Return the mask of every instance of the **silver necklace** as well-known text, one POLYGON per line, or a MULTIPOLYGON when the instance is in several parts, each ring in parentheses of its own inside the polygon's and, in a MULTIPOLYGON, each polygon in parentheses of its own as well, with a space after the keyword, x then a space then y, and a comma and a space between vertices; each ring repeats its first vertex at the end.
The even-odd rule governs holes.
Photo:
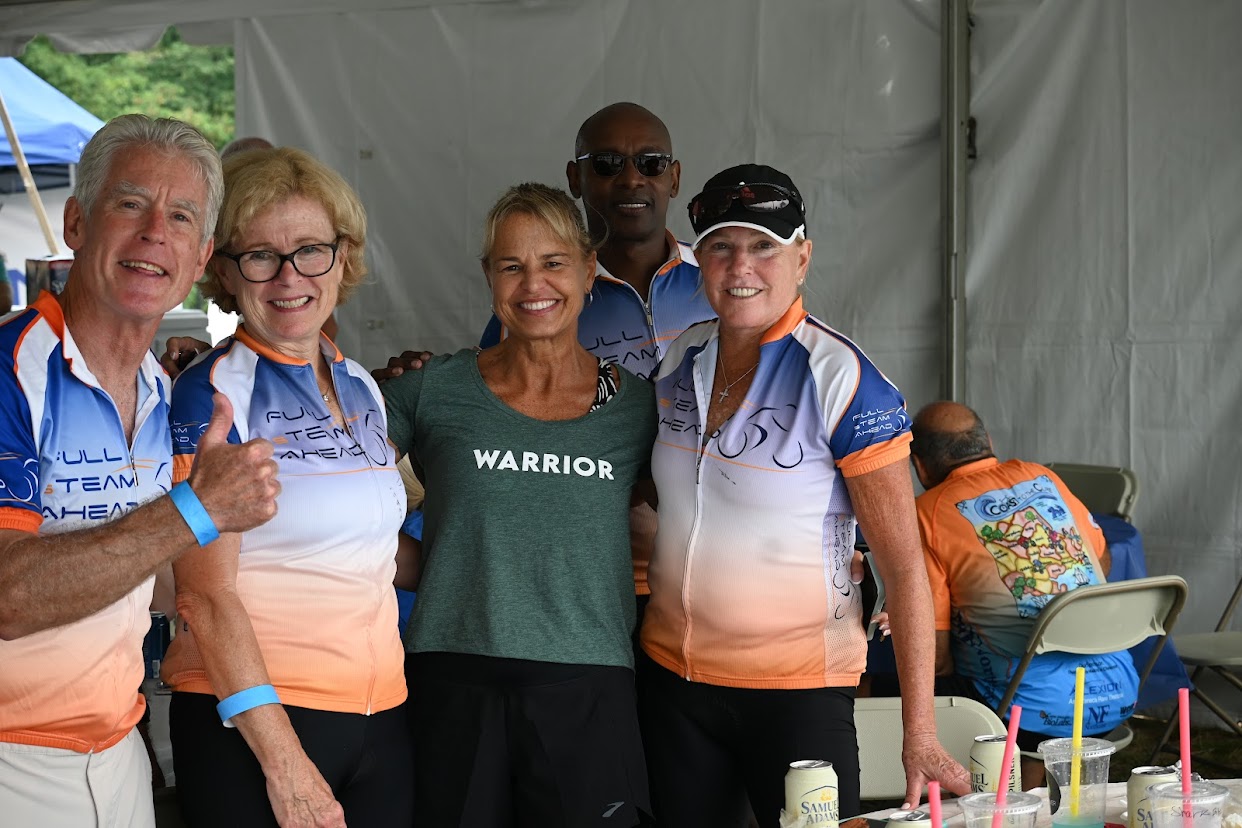
POLYGON ((729 390, 757 368, 758 361, 734 380, 730 382, 724 367, 722 355, 718 350, 718 364, 725 383, 724 388, 718 393, 718 402, 722 404, 729 395, 729 390))

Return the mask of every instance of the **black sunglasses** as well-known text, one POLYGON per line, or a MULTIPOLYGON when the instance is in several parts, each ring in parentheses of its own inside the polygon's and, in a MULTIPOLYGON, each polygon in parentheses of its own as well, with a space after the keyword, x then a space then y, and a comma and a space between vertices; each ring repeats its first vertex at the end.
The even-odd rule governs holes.
POLYGON ((672 153, 649 152, 628 156, 614 152, 593 152, 578 156, 575 160, 579 162, 590 159, 592 164, 592 170, 601 177, 615 177, 621 173, 627 160, 631 161, 638 172, 645 177, 657 177, 666 171, 673 159, 672 153))
POLYGON ((801 197, 797 192, 778 185, 768 184, 740 184, 734 186, 710 188, 695 196, 688 207, 691 222, 696 230, 704 223, 712 221, 726 213, 736 203, 749 211, 759 213, 777 213, 793 205, 800 217, 805 217, 805 209, 801 197))

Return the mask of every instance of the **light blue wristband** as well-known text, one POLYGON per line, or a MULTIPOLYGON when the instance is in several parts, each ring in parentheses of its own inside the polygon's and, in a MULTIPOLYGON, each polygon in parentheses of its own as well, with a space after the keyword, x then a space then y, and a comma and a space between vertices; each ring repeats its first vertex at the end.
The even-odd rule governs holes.
POLYGON ((218 539, 220 535, 210 516, 187 481, 183 481, 172 488, 169 495, 173 503, 193 533, 200 547, 205 546, 218 539))
POLYGON ((241 713, 256 707, 271 704, 281 704, 280 700, 274 687, 268 683, 248 688, 227 697, 218 703, 217 710, 224 726, 230 728, 235 727, 230 720, 241 713))

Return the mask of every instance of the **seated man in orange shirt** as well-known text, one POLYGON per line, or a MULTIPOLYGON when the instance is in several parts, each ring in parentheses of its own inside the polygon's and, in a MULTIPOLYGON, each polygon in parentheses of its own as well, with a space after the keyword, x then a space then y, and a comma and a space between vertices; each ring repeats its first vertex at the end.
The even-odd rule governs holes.
MULTIPOLYGON (((1015 459, 1001 462, 993 455, 991 440, 976 412, 954 402, 935 402, 918 411, 913 425, 912 462, 925 491, 915 502, 933 596, 935 618, 937 691, 972 696, 994 709, 1005 691, 1040 611, 1056 594, 1105 581, 1109 561, 1103 535, 1086 508, 1049 468, 1015 459), (957 688, 950 691, 943 678, 956 674, 957 688)), ((1013 701, 1023 707, 1018 746, 1032 752, 1043 739, 1071 735, 1076 667, 1086 667, 1085 725, 1088 735, 1107 733, 1132 714, 1137 696, 1138 678, 1128 651, 1093 656, 1050 652, 1034 657, 1013 701)), ((1024 788, 1041 783, 1042 764, 1023 758, 1024 788)))

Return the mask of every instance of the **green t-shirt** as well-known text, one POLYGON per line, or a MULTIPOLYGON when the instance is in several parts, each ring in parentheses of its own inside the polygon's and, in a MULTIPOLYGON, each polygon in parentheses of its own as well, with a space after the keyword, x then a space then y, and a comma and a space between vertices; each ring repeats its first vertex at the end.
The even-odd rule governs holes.
POLYGON ((451 652, 560 663, 633 667, 630 635, 635 613, 629 530, 630 493, 638 478, 646 476, 656 429, 654 393, 650 385, 622 369, 619 391, 602 407, 577 419, 547 422, 527 417, 506 405, 488 389, 477 367, 477 353, 469 349, 433 358, 422 370, 409 372, 381 386, 387 404, 390 439, 421 468, 426 489, 423 575, 405 643, 409 652, 451 652))

